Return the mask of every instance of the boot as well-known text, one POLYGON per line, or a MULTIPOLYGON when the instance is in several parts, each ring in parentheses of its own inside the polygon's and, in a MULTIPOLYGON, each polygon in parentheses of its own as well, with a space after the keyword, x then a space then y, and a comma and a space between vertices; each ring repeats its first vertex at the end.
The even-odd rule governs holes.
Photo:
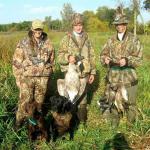
POLYGON ((78 108, 77 115, 80 122, 86 123, 87 117, 87 110, 86 106, 82 106, 78 108))
POLYGON ((14 124, 14 129, 17 133, 18 132, 20 128, 21 128, 24 123, 24 120, 23 119, 18 121, 17 119, 15 125, 14 124))
POLYGON ((117 129, 119 125, 120 119, 120 115, 117 110, 118 109, 112 108, 111 111, 110 118, 112 129, 117 129))

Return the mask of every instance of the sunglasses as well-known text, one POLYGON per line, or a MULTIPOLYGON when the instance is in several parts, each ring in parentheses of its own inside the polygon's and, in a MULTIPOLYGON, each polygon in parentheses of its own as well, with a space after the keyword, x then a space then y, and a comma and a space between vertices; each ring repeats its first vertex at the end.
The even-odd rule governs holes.
POLYGON ((33 33, 36 34, 41 34, 42 33, 42 29, 41 31, 33 30, 33 33))

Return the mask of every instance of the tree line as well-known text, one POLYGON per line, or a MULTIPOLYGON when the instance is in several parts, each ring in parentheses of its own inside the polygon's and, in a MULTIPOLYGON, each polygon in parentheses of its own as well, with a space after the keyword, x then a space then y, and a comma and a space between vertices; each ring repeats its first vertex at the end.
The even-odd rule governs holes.
MULTIPOLYGON (((115 12, 116 10, 112 8, 108 8, 107 6, 102 6, 104 7, 98 7, 96 11, 97 12, 87 10, 82 13, 84 21, 84 26, 86 31, 91 32, 98 32, 96 31, 104 32, 108 32, 113 29, 112 23, 114 18, 115 12)), ((72 16, 75 11, 73 9, 70 3, 65 3, 60 13, 61 13, 61 19, 56 19, 54 20, 53 21, 51 16, 46 16, 44 20, 44 30, 47 32, 52 30, 59 31, 67 31, 71 29, 71 26, 72 16)), ((0 25, 0 30, 1 32, 14 31, 26 31, 30 29, 31 25, 31 21, 22 21, 24 22, 17 23, 13 23, 0 25)), ((130 31, 133 31, 134 25, 134 18, 133 13, 134 15, 134 9, 129 8, 125 8, 124 11, 128 17, 130 23, 129 23, 128 27, 130 31)), ((143 23, 138 23, 137 21, 137 33, 141 34, 145 33, 145 32, 150 34, 150 23, 149 21, 146 25, 142 22, 143 23)), ((146 0, 144 4, 144 7, 146 10, 150 10, 150 0, 146 0)))

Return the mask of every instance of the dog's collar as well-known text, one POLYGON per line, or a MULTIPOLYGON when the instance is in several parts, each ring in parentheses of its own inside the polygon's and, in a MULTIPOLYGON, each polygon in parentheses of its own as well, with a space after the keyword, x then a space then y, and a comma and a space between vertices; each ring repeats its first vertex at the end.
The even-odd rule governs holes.
POLYGON ((35 126, 36 124, 37 126, 37 120, 33 118, 29 118, 28 120, 30 124, 35 126))

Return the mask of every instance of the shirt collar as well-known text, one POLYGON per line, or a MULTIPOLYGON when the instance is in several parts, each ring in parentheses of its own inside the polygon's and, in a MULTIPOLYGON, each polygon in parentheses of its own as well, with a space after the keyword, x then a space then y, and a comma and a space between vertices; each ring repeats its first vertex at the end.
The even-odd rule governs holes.
POLYGON ((125 39, 127 31, 126 31, 122 33, 117 33, 117 38, 119 41, 123 41, 125 39))
POLYGON ((82 33, 84 32, 78 33, 74 31, 73 30, 73 35, 74 33, 75 37, 80 37, 84 34, 82 33))

